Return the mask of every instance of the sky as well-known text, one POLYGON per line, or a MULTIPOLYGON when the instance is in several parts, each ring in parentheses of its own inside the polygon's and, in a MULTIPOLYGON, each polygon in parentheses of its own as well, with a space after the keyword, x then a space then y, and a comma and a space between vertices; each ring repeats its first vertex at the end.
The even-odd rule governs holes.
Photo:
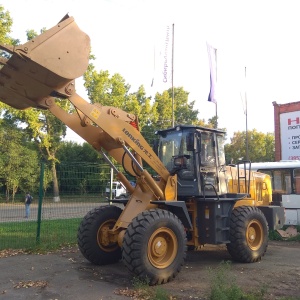
MULTIPOLYGON (((299 37, 300 19, 298 15, 298 1, 258 0, 248 1, 244 0, 209 0, 93 0, 1 0, 0 4, 9 12, 13 20, 11 36, 26 43, 26 30, 32 29, 39 33, 42 28, 49 29, 59 22, 67 13, 74 18, 80 29, 90 35, 92 51, 97 60, 93 62, 97 70, 108 70, 111 75, 119 73, 131 87, 131 91, 135 92, 141 84, 145 87, 147 95, 153 95, 171 87, 170 83, 163 84, 157 75, 161 69, 157 53, 165 45, 166 27, 174 25, 174 61, 173 70, 175 87, 183 87, 189 94, 189 101, 195 101, 194 109, 198 109, 199 113, 198 118, 207 120, 217 113, 219 120, 219 127, 227 129, 229 142, 234 132, 256 129, 260 132, 274 132, 274 116, 273 101, 281 104, 300 101, 299 81, 300 59, 300 41, 299 37), (207 42, 217 49, 217 80, 218 86, 217 105, 207 101, 210 87, 207 42)), ((88 101, 81 77, 75 81, 77 93, 88 101)), ((83 141, 70 130, 66 139, 76 142, 83 141)))

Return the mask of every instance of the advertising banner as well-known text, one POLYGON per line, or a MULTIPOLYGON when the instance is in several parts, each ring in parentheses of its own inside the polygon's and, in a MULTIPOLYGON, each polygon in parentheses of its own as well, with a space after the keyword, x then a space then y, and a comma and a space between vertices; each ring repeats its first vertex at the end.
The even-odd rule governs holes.
POLYGON ((280 123, 281 145, 282 150, 281 157, 282 160, 300 160, 300 111, 291 112, 285 113, 280 114, 280 123))

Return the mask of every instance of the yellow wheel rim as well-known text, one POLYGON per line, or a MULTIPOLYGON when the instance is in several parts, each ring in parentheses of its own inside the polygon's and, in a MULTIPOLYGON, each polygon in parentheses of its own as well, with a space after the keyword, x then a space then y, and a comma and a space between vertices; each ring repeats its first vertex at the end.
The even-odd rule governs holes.
POLYGON ((107 252, 111 252, 117 249, 118 248, 118 244, 115 242, 111 242, 109 239, 109 230, 113 228, 117 220, 111 219, 102 223, 98 230, 97 235, 97 242, 99 247, 103 250, 107 252))
POLYGON ((256 220, 252 220, 249 224, 247 228, 246 235, 247 243, 251 250, 258 250, 262 244, 263 240, 263 230, 262 226, 260 222, 256 220))
POLYGON ((160 269, 165 268, 172 264, 176 256, 178 249, 178 245, 176 236, 171 229, 165 227, 161 227, 152 234, 149 240, 148 245, 148 257, 150 261, 153 266, 160 269))

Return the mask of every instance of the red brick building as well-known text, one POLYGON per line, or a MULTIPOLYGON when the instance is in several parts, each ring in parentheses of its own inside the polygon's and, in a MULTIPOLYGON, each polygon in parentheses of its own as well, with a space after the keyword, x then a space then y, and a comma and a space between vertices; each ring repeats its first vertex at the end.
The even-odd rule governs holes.
POLYGON ((274 110, 275 137, 275 161, 286 160, 300 160, 300 102, 295 102, 283 104, 278 104, 275 102, 273 102, 274 110))

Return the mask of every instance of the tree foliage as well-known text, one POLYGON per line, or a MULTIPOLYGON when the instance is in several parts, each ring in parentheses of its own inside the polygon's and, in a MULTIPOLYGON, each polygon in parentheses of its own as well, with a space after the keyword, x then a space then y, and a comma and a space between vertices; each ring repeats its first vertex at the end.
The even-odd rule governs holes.
MULTIPOLYGON (((275 157, 275 143, 274 134, 270 133, 266 133, 259 132, 255 129, 248 132, 248 148, 249 160, 253 162, 257 162, 274 161, 275 157)), ((235 163, 239 160, 246 160, 246 132, 244 131, 242 132, 235 132, 231 139, 231 143, 225 145, 226 161, 228 163, 235 163)))
POLYGON ((173 121, 174 121, 174 125, 179 124, 196 124, 198 120, 197 116, 198 114, 198 110, 194 110, 195 101, 188 103, 188 97, 189 93, 184 90, 182 86, 174 89, 174 101, 172 97, 173 92, 171 88, 161 93, 156 93, 154 103, 156 105, 157 115, 157 119, 153 121, 157 129, 165 129, 172 126, 173 121), (172 111, 174 107, 174 120, 172 111))
POLYGON ((85 84, 91 103, 98 103, 104 106, 110 106, 117 107, 129 113, 135 114, 138 117, 140 129, 143 135, 150 144, 153 139, 155 130, 167 128, 172 126, 172 107, 174 107, 174 122, 177 124, 196 124, 198 120, 197 117, 199 111, 194 109, 195 102, 188 102, 188 94, 182 87, 174 88, 174 103, 172 103, 172 89, 156 94, 153 102, 146 94, 144 86, 139 87, 137 92, 130 92, 130 86, 120 74, 115 74, 111 76, 108 71, 96 71, 94 65, 90 64, 84 76, 85 84))
POLYGON ((14 202, 14 197, 18 190, 22 191, 24 194, 28 191, 37 191, 39 172, 39 163, 38 156, 33 144, 27 139, 22 130, 16 127, 12 122, 1 120, 0 133, 0 171, 1 185, 5 187, 6 201, 10 201, 11 197, 14 202))
MULTIPOLYGON (((26 110, 17 110, 3 104, 2 109, 4 118, 13 120, 15 124, 25 126, 24 130, 37 145, 39 150, 39 154, 42 159, 49 162, 52 173, 52 177, 54 188, 54 197, 59 198, 59 192, 56 171, 56 165, 57 161, 56 157, 56 153, 60 146, 63 137, 65 137, 67 128, 65 124, 58 119, 47 110, 30 109, 26 110)), ((61 99, 56 99, 57 104, 65 109, 65 110, 70 112, 72 108, 69 101, 61 99)), ((39 35, 33 30, 27 30, 27 37, 29 41, 39 35)), ((41 33, 45 31, 45 28, 42 28, 41 33)))
MULTIPOLYGON (((13 22, 9 12, 5 11, 4 7, 0 4, 0 44, 12 45, 16 45, 19 44, 19 40, 13 39, 9 34, 11 33, 11 29, 13 22)), ((9 55, 8 53, 2 50, 0 50, 0 57, 2 57, 6 59, 10 56, 9 55)), ((7 107, 4 103, 0 101, 0 111, 7 107)))
POLYGON ((13 39, 9 34, 11 33, 11 29, 13 22, 13 20, 10 15, 9 11, 5 11, 4 7, 0 4, 0 43, 3 44, 12 45, 16 45, 20 42, 19 41, 18 39, 13 39))
MULTIPOLYGON (((63 162, 85 161, 92 162, 102 162, 98 155, 89 144, 85 143, 81 145, 63 142, 63 138, 66 134, 66 125, 47 111, 32 109, 22 111, 11 108, 1 102, 0 109, 3 124, 10 124, 11 128, 5 127, 7 131, 0 130, 0 140, 9 139, 10 143, 3 143, 1 150, 0 159, 1 176, 6 179, 1 182, 6 185, 10 194, 14 195, 16 189, 26 190, 31 188, 29 183, 18 175, 11 172, 11 179, 7 174, 9 166, 23 174, 24 165, 14 165, 17 157, 24 156, 26 165, 33 169, 37 167, 36 162, 39 157, 48 161, 52 169, 52 174, 47 177, 47 184, 52 175, 54 197, 59 196, 58 183, 56 176, 56 163, 63 162), (36 148, 32 147, 34 141, 36 148)), ((155 130, 164 129, 178 124, 190 124, 213 128, 218 128, 218 118, 213 115, 207 122, 203 119, 198 119, 198 110, 194 108, 196 101, 188 101, 189 93, 182 87, 174 87, 155 95, 154 99, 147 95, 145 89, 141 84, 137 91, 132 92, 130 84, 118 73, 112 75, 107 71, 102 70, 97 71, 91 62, 83 76, 85 81, 84 85, 91 103, 119 108, 138 117, 141 133, 150 144, 155 137, 155 130)), ((253 130, 247 132, 249 160, 254 161, 274 161, 274 136, 270 133, 265 134, 253 130)), ((233 163, 246 158, 246 132, 235 132, 230 144, 225 145, 227 163, 233 163)), ((0 43, 12 45, 17 45, 20 41, 10 37, 12 19, 7 11, 0 4, 0 43)), ((73 108, 68 100, 56 99, 56 103, 70 113, 73 108)), ((37 36, 36 32, 32 30, 26 30, 28 41, 37 36)), ((7 57, 6 53, 2 51, 0 56, 7 57)), ((90 61, 95 58, 91 53, 90 61)), ((40 33, 45 32, 44 27, 40 33)))
POLYGON ((101 157, 90 144, 86 143, 80 144, 73 142, 69 141, 65 141, 61 143, 61 147, 58 149, 57 154, 57 158, 60 162, 67 163, 81 162, 92 163, 101 163, 103 162, 101 157))

